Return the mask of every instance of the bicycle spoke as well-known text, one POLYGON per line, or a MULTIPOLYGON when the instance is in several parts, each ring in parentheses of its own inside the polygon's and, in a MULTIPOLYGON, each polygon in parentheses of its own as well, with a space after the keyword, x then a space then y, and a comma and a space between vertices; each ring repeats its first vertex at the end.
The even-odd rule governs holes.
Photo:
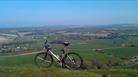
POLYGON ((43 60, 46 62, 52 63, 51 62, 51 61, 46 60, 40 57, 38 57, 38 59, 43 60))
POLYGON ((43 58, 39 57, 38 58, 38 59, 43 60, 45 60, 43 58))
POLYGON ((81 67, 81 66, 83 63, 83 61, 81 57, 76 53, 67 53, 65 57, 64 58, 65 63, 65 67, 70 68, 68 67, 73 68, 77 68, 81 67))
POLYGON ((48 54, 46 57, 46 53, 40 53, 36 55, 35 60, 36 64, 40 67, 50 67, 52 65, 53 61, 53 60, 52 56, 48 54))

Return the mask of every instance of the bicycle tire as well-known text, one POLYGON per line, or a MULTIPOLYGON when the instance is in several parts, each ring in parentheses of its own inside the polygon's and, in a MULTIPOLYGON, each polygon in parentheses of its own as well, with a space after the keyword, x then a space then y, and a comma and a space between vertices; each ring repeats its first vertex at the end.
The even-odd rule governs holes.
POLYGON ((65 56, 63 57, 63 60, 64 60, 64 65, 63 66, 67 68, 71 68, 71 69, 78 69, 78 68, 81 68, 83 66, 83 60, 82 57, 78 53, 75 53, 75 52, 70 52, 65 54, 65 56), (72 60, 73 62, 71 62, 71 60, 69 58, 72 58, 72 60), (77 58, 74 58, 75 55, 77 58), (77 62, 79 62, 78 64, 77 62), (78 59, 77 59, 78 58, 78 59), (72 63, 73 63, 73 64, 72 63))
POLYGON ((47 68, 52 66, 53 62, 53 57, 49 54, 45 52, 41 52, 41 53, 36 54, 34 58, 34 61, 37 66, 41 68, 42 67, 43 68, 47 68), (39 58, 40 61, 38 61, 39 58), (41 61, 40 59, 41 57, 41 61), (47 61, 46 62, 46 60, 47 60, 47 61))

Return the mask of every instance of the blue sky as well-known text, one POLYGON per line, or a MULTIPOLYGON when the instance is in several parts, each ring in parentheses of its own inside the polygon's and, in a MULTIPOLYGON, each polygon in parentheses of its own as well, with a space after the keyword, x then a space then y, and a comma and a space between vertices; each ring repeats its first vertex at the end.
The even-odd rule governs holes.
POLYGON ((53 25, 97 25, 116 24, 123 24, 127 23, 129 24, 138 23, 138 1, 136 0, 109 0, 84 0, 51 0, 39 0, 41 1, 32 0, 26 1, 28 0, 23 0, 17 1, 18 0, 9 1, 11 0, 3 1, 5 0, 1 1, 0 2, 0 27, 4 27, 27 26, 34 26, 53 25))

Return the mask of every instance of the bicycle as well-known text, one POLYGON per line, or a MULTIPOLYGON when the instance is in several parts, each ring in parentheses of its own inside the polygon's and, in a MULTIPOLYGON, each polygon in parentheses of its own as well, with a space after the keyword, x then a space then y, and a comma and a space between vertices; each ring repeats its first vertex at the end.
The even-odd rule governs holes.
POLYGON ((73 68, 77 69, 81 67, 82 67, 83 63, 83 59, 82 58, 79 54, 74 52, 70 52, 66 53, 66 49, 65 51, 66 47, 67 47, 71 44, 67 42, 60 43, 64 45, 64 47, 65 48, 61 49, 62 53, 62 55, 60 55, 60 56, 53 53, 52 50, 52 49, 48 43, 47 39, 44 44, 45 44, 44 48, 44 52, 39 52, 41 53, 36 54, 34 59, 35 63, 38 67, 45 67, 46 68, 51 67, 54 61, 58 63, 61 67, 66 68, 73 68))

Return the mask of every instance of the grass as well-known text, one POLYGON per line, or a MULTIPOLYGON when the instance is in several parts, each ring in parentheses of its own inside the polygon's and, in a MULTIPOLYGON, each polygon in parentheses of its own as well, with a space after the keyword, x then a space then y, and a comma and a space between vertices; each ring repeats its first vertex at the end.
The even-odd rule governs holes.
POLYGON ((137 47, 135 48, 114 48, 116 49, 112 48, 114 49, 109 49, 105 50, 105 53, 111 54, 119 57, 130 57, 138 55, 138 48, 137 47))
POLYGON ((96 39, 94 40, 85 40, 72 45, 72 48, 79 49, 87 49, 100 48, 114 47, 117 47, 119 45, 114 44, 114 40, 108 39, 96 39))
MULTIPOLYGON (((102 77, 102 75, 111 75, 111 77, 138 77, 138 70, 133 68, 138 68, 138 65, 135 65, 123 67, 121 67, 125 69, 110 69, 102 70, 104 69, 98 70, 94 69, 84 70, 72 70, 56 68, 54 67, 46 69, 47 68, 40 69, 35 66, 34 62, 33 58, 34 59, 35 54, 30 55, 6 57, 2 57, 2 55, 1 53, 0 60, 0 77, 102 77)), ((101 40, 96 40, 76 41, 68 48, 73 50, 68 50, 72 52, 72 51, 80 54, 84 60, 85 61, 90 61, 94 59, 98 60, 101 63, 108 63, 109 60, 113 62, 122 62, 124 61, 119 58, 123 57, 130 57, 138 55, 138 48, 115 48, 103 50, 105 51, 105 54, 101 53, 100 53, 93 51, 93 48, 105 48, 116 47, 121 44, 118 42, 117 41, 115 45, 114 43, 116 42, 113 42, 118 40, 112 40, 108 39, 104 40, 105 39, 99 39, 101 40), (112 54, 110 55, 107 54, 112 54), (116 56, 118 57, 113 57, 116 56), (78 50, 75 50, 76 49, 78 50)), ((50 45, 54 48, 54 53, 61 53, 60 51, 61 45, 50 45)), ((40 42, 36 45, 41 45, 42 42, 40 42)), ((137 39, 132 38, 129 40, 134 39, 135 42, 137 39)))
POLYGON ((90 71, 92 72, 104 75, 110 75, 112 77, 138 77, 138 73, 137 75, 138 71, 138 70, 128 69, 110 69, 108 70, 94 70, 90 71))
POLYGON ((84 50, 86 51, 82 50, 74 50, 74 52, 76 52, 80 54, 83 58, 85 61, 89 61, 96 60, 102 63, 108 63, 108 61, 116 62, 117 61, 122 61, 120 59, 106 54, 100 53, 90 50, 84 50))
POLYGON ((0 71, 0 77, 102 77, 104 75, 110 75, 112 77, 138 77, 138 70, 122 69, 118 69, 102 70, 70 70, 66 69, 54 68, 43 69, 33 68, 1 68, 0 71))
POLYGON ((1 69, 0 70, 0 77, 102 77, 100 75, 95 73, 84 71, 73 70, 61 69, 56 68, 42 69, 38 69, 36 68, 37 69, 32 68, 34 69, 30 68, 32 69, 28 68, 30 69, 22 68, 23 69, 15 68, 3 68, 1 69))
POLYGON ((3 67, 35 67, 34 62, 33 58, 34 60, 34 55, 26 55, 24 56, 16 56, 2 57, 1 55, 0 60, 0 66, 3 67))
POLYGON ((123 68, 132 69, 138 69, 138 64, 134 64, 126 66, 123 68))

